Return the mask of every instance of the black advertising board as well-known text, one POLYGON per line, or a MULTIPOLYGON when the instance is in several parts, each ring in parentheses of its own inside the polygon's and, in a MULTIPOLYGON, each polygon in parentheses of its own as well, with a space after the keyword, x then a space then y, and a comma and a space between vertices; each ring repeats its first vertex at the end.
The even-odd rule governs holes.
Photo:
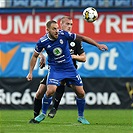
MULTIPOLYGON (((84 87, 86 94, 85 98, 86 102, 86 108, 89 109, 129 109, 133 107, 133 79, 131 78, 82 78, 84 85, 84 87)), ((40 82, 41 78, 33 78, 33 80, 29 82, 24 78, 1 78, 0 81, 0 109, 33 109, 33 102, 35 94, 40 82)), ((61 101, 60 106, 61 109, 71 109, 76 108, 76 103, 75 98, 76 96, 74 92, 71 88, 66 87, 66 89, 61 101)))

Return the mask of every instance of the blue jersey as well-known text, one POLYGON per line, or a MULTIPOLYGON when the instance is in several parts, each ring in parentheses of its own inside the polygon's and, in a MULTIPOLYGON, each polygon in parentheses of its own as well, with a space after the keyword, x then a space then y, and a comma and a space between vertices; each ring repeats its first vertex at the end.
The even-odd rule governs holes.
POLYGON ((75 40, 76 36, 76 34, 71 33, 64 31, 60 30, 59 33, 58 38, 55 40, 50 39, 48 35, 49 34, 44 35, 43 37, 39 39, 38 43, 36 44, 35 51, 39 53, 44 49, 45 49, 48 55, 48 61, 49 69, 47 79, 47 84, 53 84, 58 86, 59 85, 61 80, 65 79, 72 83, 73 84, 78 85, 78 86, 82 85, 82 81, 78 73, 77 72, 76 68, 74 66, 69 49, 69 45, 68 40, 73 41, 75 40))
POLYGON ((59 30, 59 34, 58 39, 54 40, 50 39, 48 36, 48 34, 45 35, 41 38, 39 40, 35 48, 35 51, 39 53, 43 50, 44 47, 48 55, 48 65, 50 66, 54 66, 54 67, 56 70, 59 69, 61 70, 62 69, 68 68, 68 66, 71 67, 73 66, 73 62, 71 57, 69 49, 69 45, 68 40, 72 40, 71 41, 75 40, 76 36, 76 34, 74 34, 64 31, 61 30, 60 32, 59 30))

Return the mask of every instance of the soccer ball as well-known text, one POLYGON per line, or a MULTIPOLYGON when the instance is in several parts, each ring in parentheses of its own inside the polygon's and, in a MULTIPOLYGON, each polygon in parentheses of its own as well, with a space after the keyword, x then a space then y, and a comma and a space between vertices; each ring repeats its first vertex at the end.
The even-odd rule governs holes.
POLYGON ((86 20, 88 22, 93 22, 98 18, 98 14, 96 9, 92 7, 89 7, 85 9, 84 8, 83 15, 84 20, 86 20))

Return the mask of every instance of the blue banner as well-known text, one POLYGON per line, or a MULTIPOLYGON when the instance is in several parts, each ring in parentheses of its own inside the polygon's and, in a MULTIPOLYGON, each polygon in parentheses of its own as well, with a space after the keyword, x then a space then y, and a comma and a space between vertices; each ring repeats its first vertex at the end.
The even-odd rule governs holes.
POLYGON ((133 77, 133 42, 105 42, 99 44, 105 44, 108 46, 109 50, 104 52, 101 51, 96 48, 91 46, 84 43, 83 42, 84 51, 85 49, 87 59, 85 63, 83 64, 80 63, 78 71, 82 77, 133 77))
MULTIPOLYGON (((133 77, 133 42, 103 42, 108 46, 109 50, 104 52, 101 51, 95 47, 94 46, 83 43, 83 45, 86 55, 86 62, 84 63, 79 63, 78 61, 78 72, 80 73, 81 77, 133 77)), ((1 42, 0 45, 0 77, 26 77, 28 73, 29 69, 30 59, 34 50, 35 44, 34 42, 18 43, 20 42, 10 42, 4 43, 6 42, 1 42)), ((46 67, 42 69, 39 68, 39 59, 35 67, 33 74, 34 77, 42 77, 46 75, 48 66, 46 64, 46 67)), ((44 55, 47 56, 47 55, 44 51, 44 55)))

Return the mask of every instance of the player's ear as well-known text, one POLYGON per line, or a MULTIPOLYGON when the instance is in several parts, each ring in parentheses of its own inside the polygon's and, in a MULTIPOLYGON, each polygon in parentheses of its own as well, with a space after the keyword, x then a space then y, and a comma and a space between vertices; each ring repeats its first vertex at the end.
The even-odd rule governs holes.
POLYGON ((49 32, 49 30, 50 29, 46 28, 46 32, 49 32))

